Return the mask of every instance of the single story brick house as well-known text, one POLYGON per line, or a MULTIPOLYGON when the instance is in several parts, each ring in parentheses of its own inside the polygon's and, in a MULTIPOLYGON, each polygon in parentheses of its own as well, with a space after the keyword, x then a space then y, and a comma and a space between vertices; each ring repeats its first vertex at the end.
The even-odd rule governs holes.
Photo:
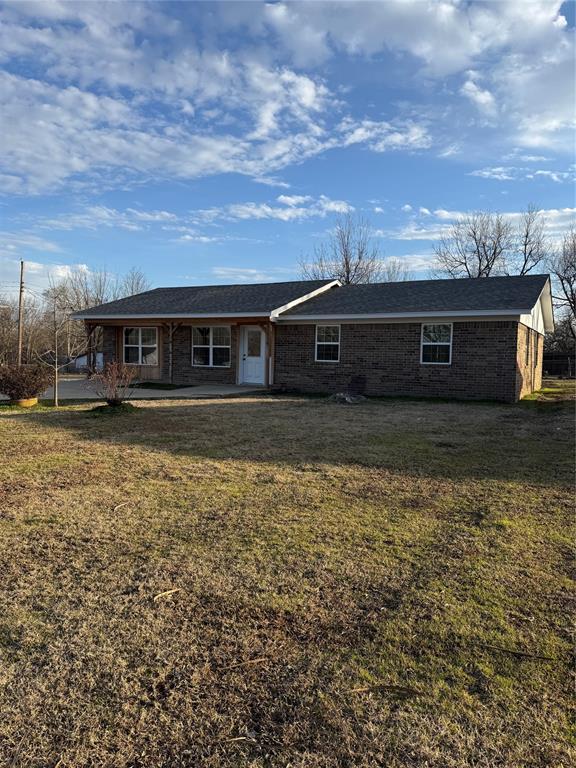
POLYGON ((337 280, 164 288, 155 289, 76 313, 73 317, 84 320, 91 333, 96 326, 102 326, 104 361, 119 360, 136 367, 140 380, 158 380, 190 385, 211 383, 260 385, 280 391, 315 393, 351 391, 373 396, 400 395, 493 399, 512 402, 541 387, 543 335, 554 328, 549 275, 415 281, 342 286, 337 280))

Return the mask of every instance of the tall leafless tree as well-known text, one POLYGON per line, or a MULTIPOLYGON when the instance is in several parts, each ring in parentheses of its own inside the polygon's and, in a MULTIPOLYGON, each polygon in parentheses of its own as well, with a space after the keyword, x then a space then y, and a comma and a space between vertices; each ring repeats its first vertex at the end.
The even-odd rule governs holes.
POLYGON ((529 204, 519 220, 516 230, 513 234, 511 251, 505 257, 504 270, 506 274, 526 275, 540 265, 544 266, 545 260, 550 256, 551 244, 545 233, 545 220, 541 211, 533 204, 529 204))
POLYGON ((442 237, 435 249, 437 272, 441 275, 456 278, 464 277, 473 278, 487 277, 496 272, 503 270, 504 254, 510 249, 512 241, 512 225, 502 215, 485 212, 477 212, 458 219, 451 227, 447 235, 442 237))
POLYGON ((550 252, 550 244, 545 232, 545 221, 542 213, 535 205, 529 205, 516 224, 510 219, 501 214, 488 212, 478 212, 461 217, 454 223, 435 249, 437 267, 435 271, 438 276, 479 278, 494 275, 525 275, 544 263, 550 252))
POLYGON ((301 259, 300 264, 301 275, 305 279, 338 279, 342 284, 371 283, 382 281, 383 277, 382 262, 378 246, 375 242, 370 224, 362 218, 355 219, 350 215, 346 215, 337 220, 335 228, 327 241, 317 246, 311 259, 301 259))
POLYGON ((404 261, 399 257, 388 257, 381 262, 381 280, 384 282, 399 282, 408 281, 413 279, 413 274, 404 261))
POLYGON ((549 268, 553 277, 553 297, 557 307, 568 317, 569 329, 572 336, 576 340, 576 225, 572 225, 563 238, 561 245, 548 261, 549 268))

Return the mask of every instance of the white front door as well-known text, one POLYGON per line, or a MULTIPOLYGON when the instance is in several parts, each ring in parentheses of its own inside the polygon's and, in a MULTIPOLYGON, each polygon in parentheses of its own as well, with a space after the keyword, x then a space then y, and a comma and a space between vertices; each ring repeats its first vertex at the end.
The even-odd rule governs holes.
POLYGON ((266 346, 265 333, 259 326, 242 326, 240 350, 241 354, 240 383, 261 384, 265 384, 266 346))

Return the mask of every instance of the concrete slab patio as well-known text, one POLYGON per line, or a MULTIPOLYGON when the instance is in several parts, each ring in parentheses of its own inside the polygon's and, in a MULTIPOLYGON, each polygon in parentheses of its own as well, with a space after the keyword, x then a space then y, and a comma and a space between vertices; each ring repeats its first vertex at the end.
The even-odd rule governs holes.
MULTIPOLYGON (((130 399, 196 399, 230 397, 256 393, 261 394, 265 391, 265 387, 254 385, 225 385, 212 384, 170 389, 144 388, 134 388, 130 399)), ((101 400, 94 388, 94 384, 83 377, 73 376, 63 376, 59 383, 59 400, 101 400)), ((49 387, 41 396, 41 399, 51 399, 53 395, 53 388, 49 387)), ((6 400, 5 395, 0 395, 0 400, 6 400)))

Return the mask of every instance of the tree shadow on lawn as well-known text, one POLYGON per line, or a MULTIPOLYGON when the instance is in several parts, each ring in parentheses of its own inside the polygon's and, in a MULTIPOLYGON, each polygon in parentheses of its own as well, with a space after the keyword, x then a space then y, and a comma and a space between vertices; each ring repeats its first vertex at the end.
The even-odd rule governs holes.
POLYGON ((229 400, 159 401, 139 402, 134 413, 97 418, 90 410, 77 408, 10 414, 42 428, 66 429, 79 439, 117 446, 121 444, 188 457, 295 465, 354 465, 408 472, 416 476, 452 479, 470 477, 551 486, 572 485, 573 410, 556 404, 524 403, 512 405, 406 400, 370 400, 354 406, 345 406, 318 398, 290 397, 260 397, 229 400))

